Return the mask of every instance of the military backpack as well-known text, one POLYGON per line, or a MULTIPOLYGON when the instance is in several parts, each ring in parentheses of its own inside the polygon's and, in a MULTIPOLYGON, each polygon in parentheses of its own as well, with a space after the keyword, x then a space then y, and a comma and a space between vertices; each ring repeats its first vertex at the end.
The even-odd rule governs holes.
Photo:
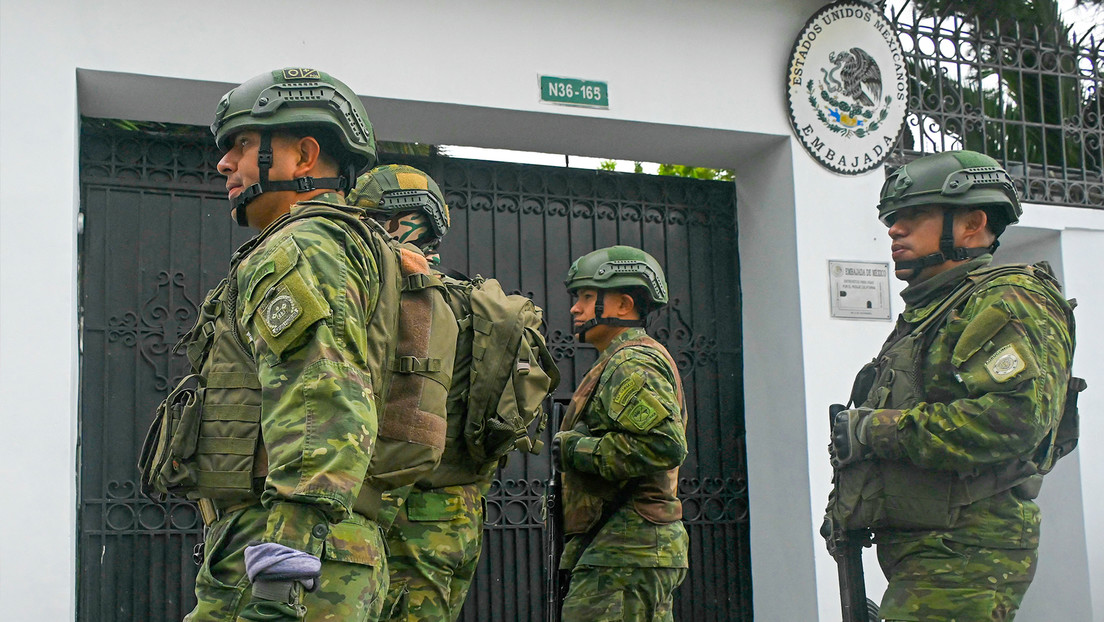
POLYGON ((548 423, 543 402, 559 383, 559 372, 541 331, 543 311, 525 296, 506 294, 497 280, 476 276, 473 280, 453 272, 454 278, 446 279, 450 296, 461 299, 462 304, 453 307, 466 309, 468 315, 459 318, 460 333, 454 384, 449 396, 450 412, 463 412, 462 427, 457 433, 467 452, 475 462, 482 464, 496 462, 514 448, 538 454, 544 445, 538 438, 548 423), (535 430, 529 430, 536 421, 535 430))

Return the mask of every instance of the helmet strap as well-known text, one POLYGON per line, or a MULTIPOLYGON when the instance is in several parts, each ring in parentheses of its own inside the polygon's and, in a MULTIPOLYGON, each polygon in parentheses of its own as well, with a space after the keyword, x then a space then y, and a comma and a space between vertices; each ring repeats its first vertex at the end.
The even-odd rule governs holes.
POLYGON ((944 209, 939 251, 914 260, 895 262, 894 270, 904 270, 909 269, 913 271, 908 280, 917 276, 921 270, 927 267, 939 265, 947 261, 963 261, 981 256, 995 251, 999 243, 995 241, 992 246, 969 248, 955 246, 953 233, 954 215, 953 210, 944 209))
POLYGON ((605 293, 610 290, 597 290, 598 292, 594 308, 594 317, 586 322, 577 329, 575 334, 579 342, 586 343, 586 335, 589 330, 601 324, 619 327, 646 327, 646 319, 643 317, 637 320, 608 317, 603 317, 604 309, 604 299, 605 293))
POLYGON ((244 227, 249 226, 246 214, 246 206, 264 192, 289 190, 298 193, 308 192, 317 189, 337 190, 347 192, 351 186, 351 180, 355 180, 355 165, 349 164, 346 168, 345 174, 336 178, 316 178, 308 176, 298 177, 290 180, 270 181, 269 174, 273 161, 273 153, 271 145, 271 132, 266 131, 261 133, 258 157, 259 181, 247 188, 231 201, 231 206, 235 211, 235 219, 238 225, 244 227))

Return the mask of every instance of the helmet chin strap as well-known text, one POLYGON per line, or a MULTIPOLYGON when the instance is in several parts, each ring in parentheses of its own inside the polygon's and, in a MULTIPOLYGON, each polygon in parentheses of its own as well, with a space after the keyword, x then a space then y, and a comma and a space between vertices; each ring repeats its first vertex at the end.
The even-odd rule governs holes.
POLYGON ((925 268, 942 264, 948 261, 962 261, 978 257, 985 254, 995 252, 1000 243, 996 239, 990 247, 967 248, 954 246, 953 224, 954 216, 951 210, 944 210, 942 230, 940 241, 939 251, 914 260, 895 262, 894 270, 912 270, 912 273, 907 280, 914 278, 925 268))
POLYGON ((317 189, 326 189, 348 191, 355 176, 354 166, 350 164, 344 175, 334 178, 316 178, 308 176, 299 177, 289 180, 269 181, 269 173, 273 160, 273 153, 271 145, 271 132, 261 132, 261 141, 258 154, 259 181, 246 189, 230 201, 237 225, 244 227, 249 227, 246 206, 265 191, 280 191, 289 190, 299 193, 307 192, 317 189))
POLYGON ((586 343, 586 335, 589 330, 601 324, 622 327, 646 327, 646 319, 643 317, 637 320, 607 317, 603 317, 604 311, 604 296, 605 292, 600 290, 597 295, 594 310, 594 317, 583 324, 576 331, 576 337, 579 342, 586 343))

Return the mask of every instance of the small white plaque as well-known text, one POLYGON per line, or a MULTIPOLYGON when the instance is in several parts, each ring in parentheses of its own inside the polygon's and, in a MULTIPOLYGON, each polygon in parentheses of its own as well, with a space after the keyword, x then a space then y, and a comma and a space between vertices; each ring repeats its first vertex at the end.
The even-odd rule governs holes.
POLYGON ((890 271, 889 264, 884 262, 862 262, 829 260, 829 277, 831 293, 831 317, 858 319, 891 320, 890 299, 890 271))

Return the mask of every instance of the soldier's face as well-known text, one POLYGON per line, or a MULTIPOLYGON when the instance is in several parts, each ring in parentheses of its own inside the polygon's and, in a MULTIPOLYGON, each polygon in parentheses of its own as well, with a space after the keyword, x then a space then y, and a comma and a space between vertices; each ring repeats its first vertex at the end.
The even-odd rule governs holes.
POLYGON ((594 318, 594 309, 597 299, 597 290, 593 289, 581 289, 576 291, 576 297, 574 303, 570 309, 574 324, 576 328, 580 326, 587 321, 594 318))
POLYGON ((397 215, 388 220, 385 226, 389 234, 399 242, 409 243, 419 246, 430 241, 432 233, 427 219, 421 212, 406 212, 397 215))
MULTIPOLYGON (((943 208, 939 206, 919 206, 899 210, 890 217, 889 235, 892 241, 891 254, 894 262, 914 260, 939 252, 940 240, 942 232, 943 208)), ((895 270, 896 278, 912 283, 924 280, 951 267, 948 261, 940 265, 927 267, 919 271, 911 269, 895 270)))
MULTIPOLYGON (((603 310, 602 317, 618 317, 621 304, 618 293, 609 291, 600 292, 595 289, 582 288, 576 291, 576 299, 570 310, 572 315, 575 332, 588 321, 595 318, 595 307, 599 295, 603 295, 603 310)), ((622 329, 606 324, 599 324, 586 331, 585 341, 602 349, 622 329)))
MULTIPOLYGON (((217 166, 217 170, 227 178, 226 185, 229 200, 232 200, 252 185, 260 181, 260 172, 258 162, 258 154, 260 147, 260 133, 252 130, 245 130, 235 134, 217 166)), ((269 173, 269 180, 292 179, 297 155, 292 138, 275 133, 272 139, 273 161, 269 173)), ((280 193, 265 192, 252 201, 247 207, 247 214, 250 225, 261 229, 279 213, 280 193)))

